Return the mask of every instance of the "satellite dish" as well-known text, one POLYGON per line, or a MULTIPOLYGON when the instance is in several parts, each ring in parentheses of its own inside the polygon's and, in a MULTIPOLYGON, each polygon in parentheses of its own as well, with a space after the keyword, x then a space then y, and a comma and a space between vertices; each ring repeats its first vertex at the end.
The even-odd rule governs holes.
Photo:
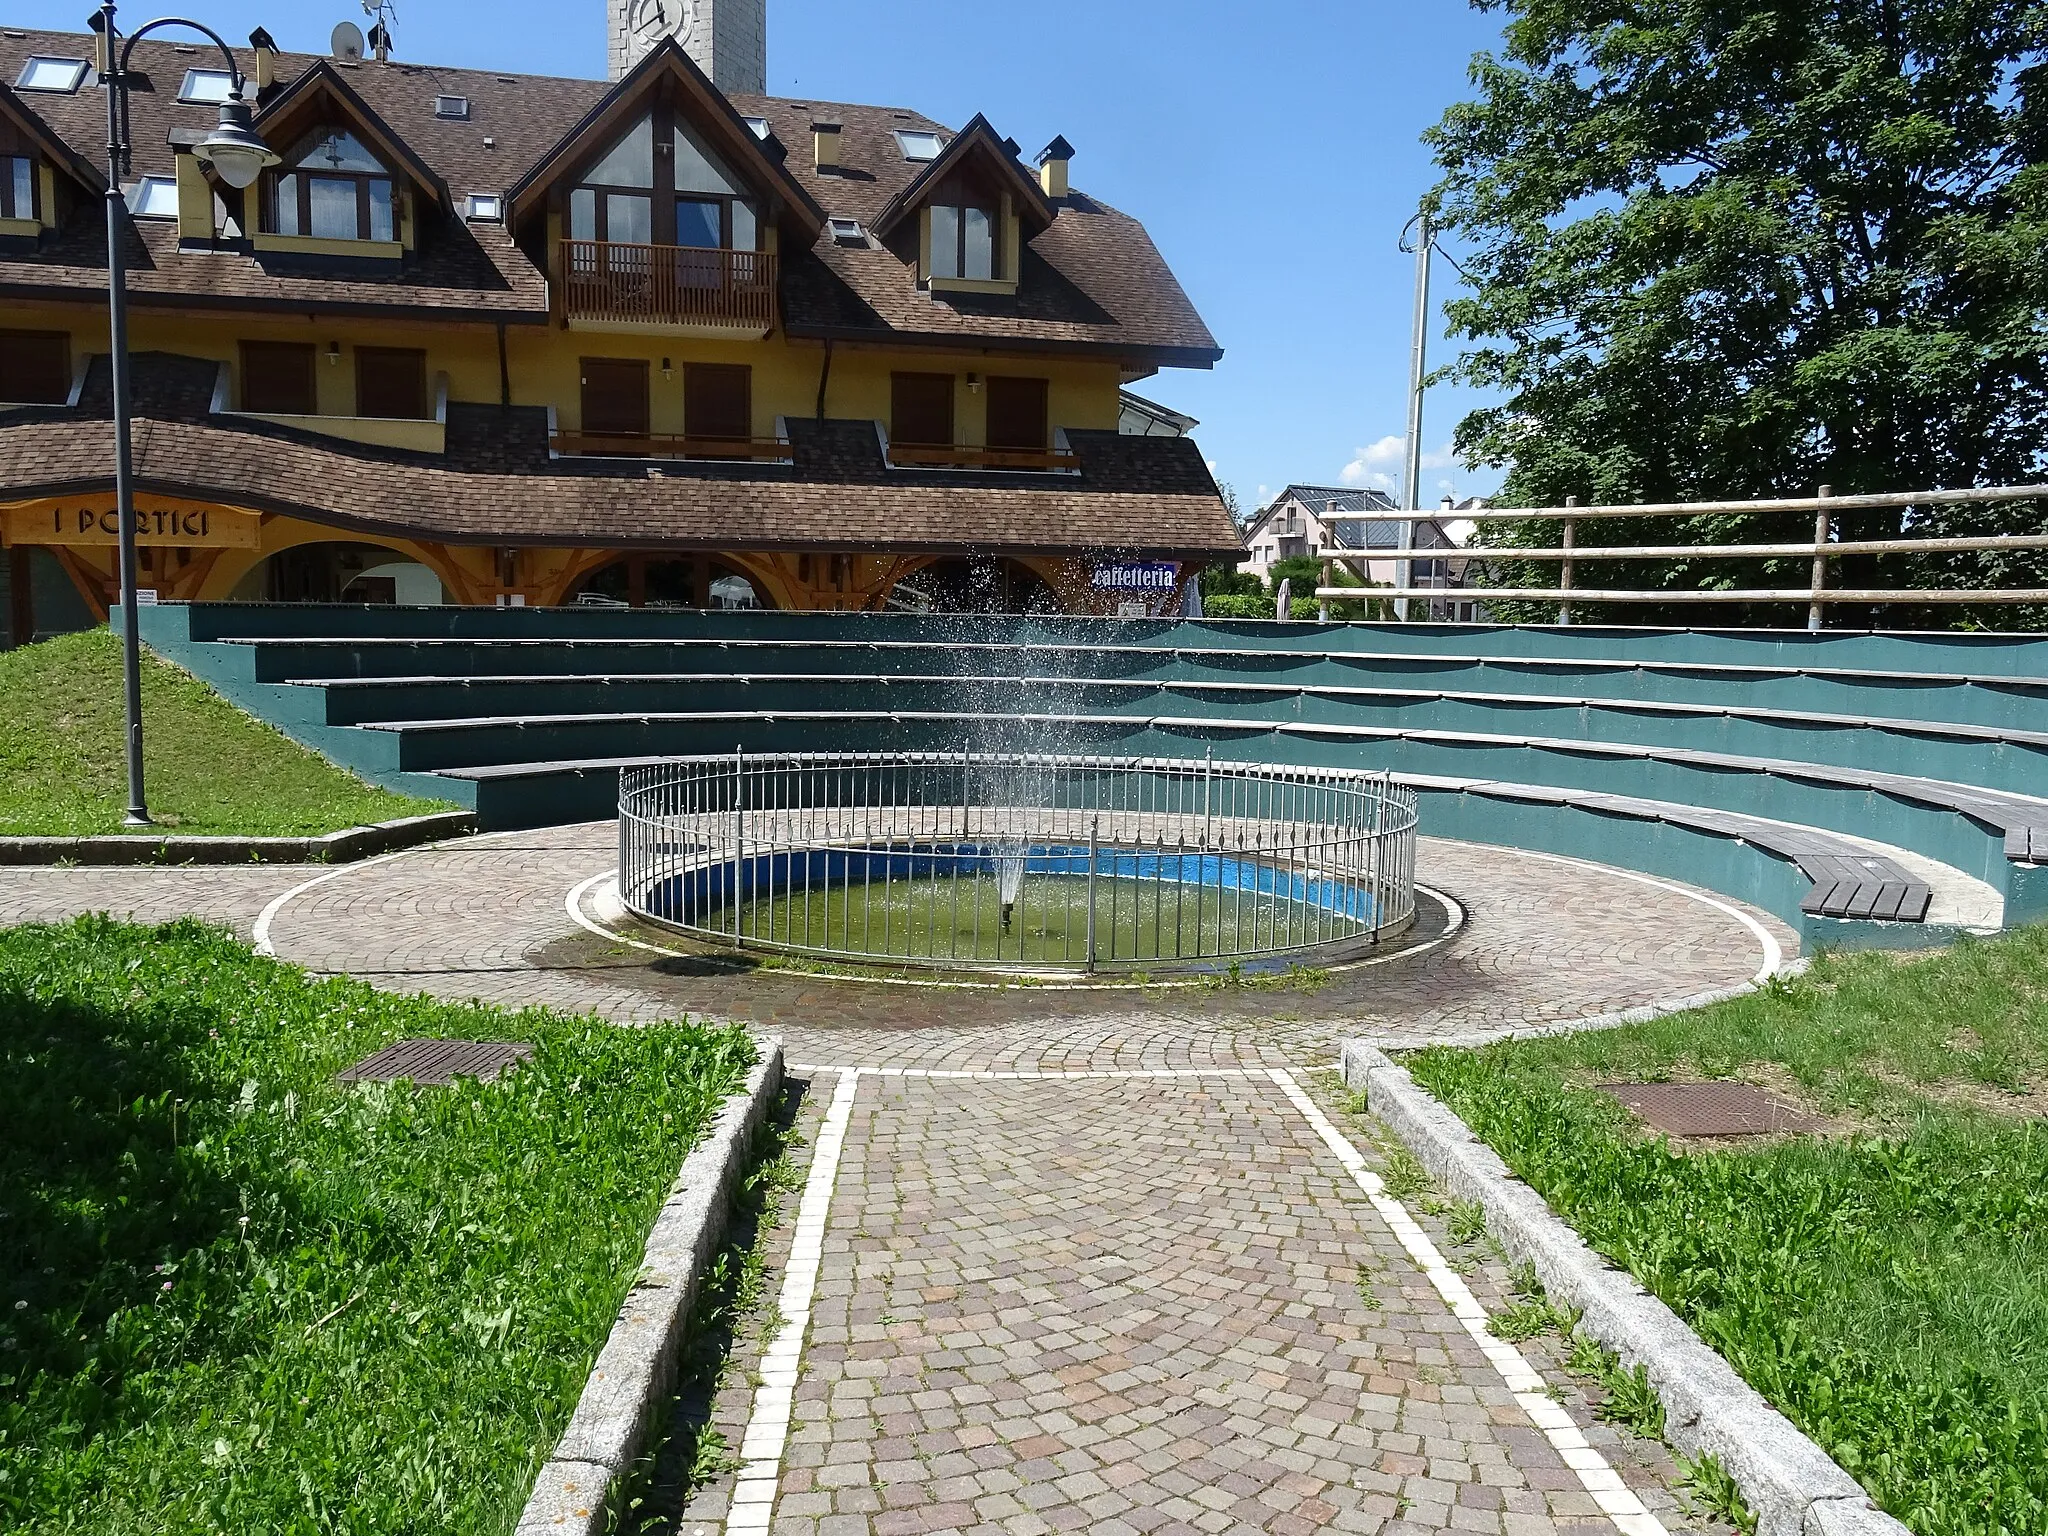
POLYGON ((344 60, 361 60, 365 46, 365 38, 361 29, 353 22, 343 21, 335 26, 331 35, 331 53, 334 58, 344 60))

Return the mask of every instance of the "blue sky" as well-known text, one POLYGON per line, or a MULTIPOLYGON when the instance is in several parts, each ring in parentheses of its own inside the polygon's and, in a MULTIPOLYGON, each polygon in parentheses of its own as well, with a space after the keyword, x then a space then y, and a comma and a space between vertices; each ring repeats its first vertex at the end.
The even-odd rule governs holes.
MULTIPOLYGON (((1466 92, 1469 57, 1497 41, 1497 21, 1454 0, 1115 0, 1034 8, 844 0, 769 0, 769 89, 776 94, 913 107, 956 126, 979 111, 1033 154, 1057 133, 1076 145, 1075 184, 1143 219, 1227 352, 1213 373, 1171 370, 1136 388, 1203 420, 1198 436, 1218 475, 1234 484, 1248 508, 1292 480, 1399 485, 1413 263, 1395 243, 1432 174, 1418 135, 1466 92)), ((603 0, 400 0, 395 32, 398 58, 526 72, 603 75, 603 0)), ((333 22, 362 18, 357 0, 194 0, 186 10, 238 42, 260 22, 287 48, 324 52, 333 22)), ((1424 499, 1493 489, 1495 471, 1464 472, 1443 450, 1472 395, 1445 386, 1431 392, 1425 424, 1424 499)), ((79 0, 13 0, 13 24, 78 29, 89 8, 79 0)), ((1434 293, 1440 301, 1457 278, 1439 259, 1434 293)), ((134 5, 121 18, 133 26, 161 11, 134 5)), ((1432 340, 1432 363, 1451 355, 1440 335, 1432 340)))

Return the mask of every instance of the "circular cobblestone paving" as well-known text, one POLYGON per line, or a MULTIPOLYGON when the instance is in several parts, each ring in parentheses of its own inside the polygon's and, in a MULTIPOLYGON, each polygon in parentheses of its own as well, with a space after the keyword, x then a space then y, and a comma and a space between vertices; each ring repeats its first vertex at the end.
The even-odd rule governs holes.
POLYGON ((0 922, 104 910, 155 922, 188 913, 230 923, 289 961, 400 990, 597 1012, 626 1023, 690 1014, 739 1021, 786 1039, 809 1182, 762 1244, 770 1285, 802 1353, 764 1355, 775 1317, 742 1328, 710 1415, 741 1464, 701 1480, 658 1480, 664 1530, 683 1536, 895 1536, 915 1532, 1180 1536, 1308 1533, 1658 1536, 1683 1527, 1734 1536, 1686 1502, 1669 1452, 1599 1421, 1595 1390, 1567 1372, 1555 1337, 1530 1340, 1507 1375, 1497 1342, 1452 1310, 1457 1293, 1491 1313, 1511 1301, 1506 1268, 1469 1227, 1447 1230, 1448 1204, 1425 1188, 1398 1203, 1350 1169, 1389 1169, 1384 1131, 1352 1110, 1325 1066, 1348 1035, 1407 1041, 1566 1026, 1740 986, 1796 942, 1780 923, 1702 892, 1575 861, 1424 838, 1418 874, 1466 913, 1432 903, 1404 952, 1290 985, 1051 990, 886 985, 649 952, 652 932, 591 933, 568 909, 571 893, 601 886, 615 859, 610 823, 476 838, 333 869, 0 869, 0 922))

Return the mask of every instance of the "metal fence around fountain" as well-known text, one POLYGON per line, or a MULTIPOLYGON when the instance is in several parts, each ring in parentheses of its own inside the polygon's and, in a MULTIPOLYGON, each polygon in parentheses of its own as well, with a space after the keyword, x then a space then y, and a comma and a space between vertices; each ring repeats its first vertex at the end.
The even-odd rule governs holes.
POLYGON ((1018 971, 1217 969, 1259 961, 1337 960, 1357 955, 1413 919, 1416 794, 1384 774, 1205 760, 923 753, 733 754, 633 766, 620 773, 618 886, 625 906, 640 917, 714 944, 869 964, 1018 971))

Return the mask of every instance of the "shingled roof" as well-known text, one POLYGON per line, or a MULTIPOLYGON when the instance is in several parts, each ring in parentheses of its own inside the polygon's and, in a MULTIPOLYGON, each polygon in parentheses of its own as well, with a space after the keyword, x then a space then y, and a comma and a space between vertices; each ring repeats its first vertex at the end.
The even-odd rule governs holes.
MULTIPOLYGON (((883 463, 872 421, 794 420, 789 425, 795 462, 781 466, 552 459, 544 408, 449 404, 445 454, 379 448, 211 411, 216 361, 147 352, 134 358, 134 467, 139 491, 206 499, 362 531, 474 544, 539 544, 638 548, 946 551, 1016 554, 1100 551, 1207 560, 1238 557, 1240 545, 1196 445, 1190 439, 1069 431, 1082 471, 1077 475, 892 470, 883 463)), ((77 407, 24 407, 0 413, 0 500, 106 492, 111 486, 112 434, 107 361, 94 358, 77 407)))
MULTIPOLYGON (((922 293, 914 269, 891 251, 835 243, 827 229, 806 252, 784 248, 781 316, 791 336, 1100 353, 1143 366, 1212 366, 1221 351, 1140 223, 1078 191, 1050 202, 1052 222, 1025 245, 1016 296, 922 293)), ((345 275, 237 250, 182 251, 169 221, 138 220, 130 251, 130 291, 136 303, 281 308, 304 314, 368 311, 545 323, 549 300, 544 272, 504 227, 441 212, 399 272, 345 275)), ((277 62, 278 90, 324 62, 448 189, 457 208, 468 193, 504 194, 538 165, 615 89, 604 82, 281 53, 277 62), (438 95, 466 97, 467 118, 436 117, 438 95)), ((908 109, 736 94, 728 98, 737 114, 764 119, 788 154, 781 170, 829 215, 871 223, 924 168, 903 156, 896 130, 924 130, 951 137, 947 127, 908 109), (814 118, 841 122, 839 167, 821 173, 805 151, 814 118)), ((173 175, 172 131, 210 128, 215 108, 176 100, 185 68, 207 66, 208 57, 151 37, 135 47, 144 86, 131 96, 135 175, 173 175)), ((105 285, 105 248, 98 220, 84 216, 39 250, 0 252, 0 298, 81 298, 105 285)), ((21 92, 16 98, 89 165, 104 149, 104 97, 90 84, 73 94, 21 92)), ((0 36, 0 80, 13 81, 30 55, 94 56, 90 34, 10 30, 0 36)), ((243 48, 237 60, 253 79, 255 54, 243 48)))

